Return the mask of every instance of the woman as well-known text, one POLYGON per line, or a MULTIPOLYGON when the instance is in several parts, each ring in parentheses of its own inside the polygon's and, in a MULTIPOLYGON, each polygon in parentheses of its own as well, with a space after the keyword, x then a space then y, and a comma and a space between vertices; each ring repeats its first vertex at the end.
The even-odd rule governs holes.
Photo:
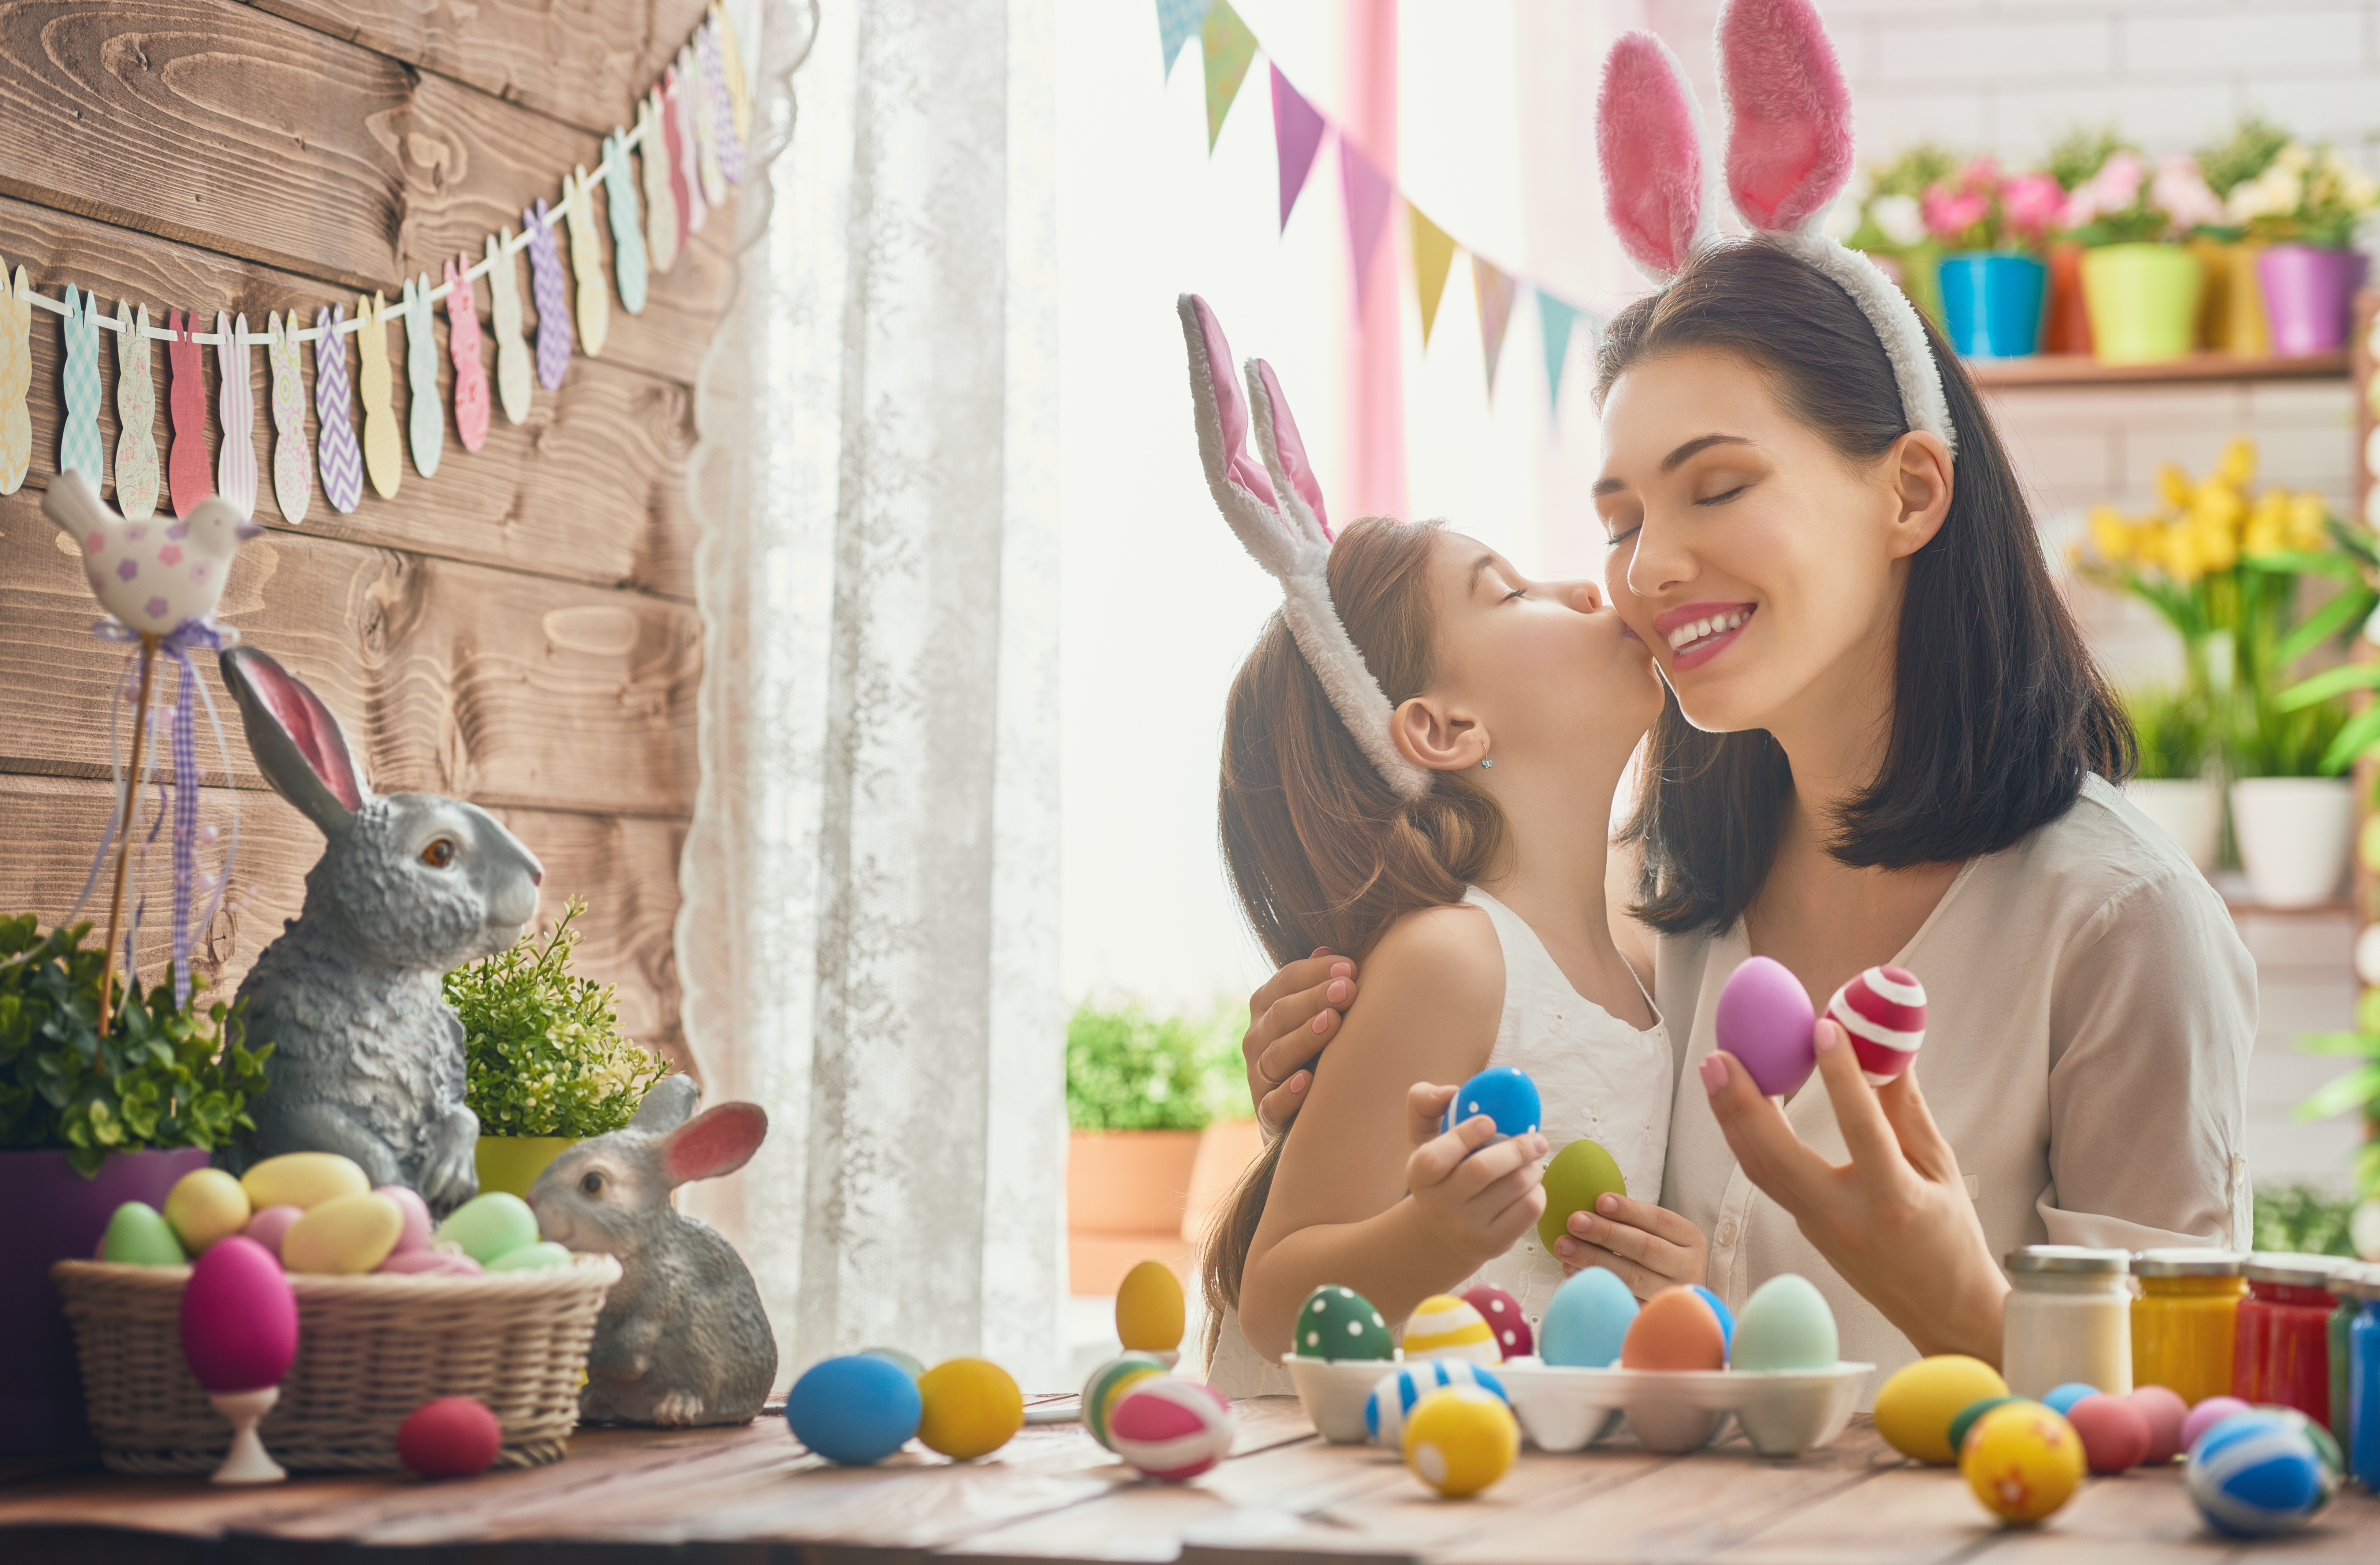
MULTIPOLYGON (((2048 576, 2018 483, 1970 381, 1938 340, 1931 340, 1959 449, 1910 422, 1876 330, 1841 287, 1784 247, 1758 241, 1703 250, 1669 288, 1613 321, 1597 366, 1606 458, 1596 501, 1611 545, 1606 579, 1614 606, 1651 646, 1671 693, 1643 759, 1634 813, 1620 835, 1635 862, 1615 878, 1615 929, 1640 931, 1681 1071, 1661 1202, 1708 1235, 1708 1283, 1734 1304, 1779 1271, 1808 1274, 1836 1307, 1847 1356, 1890 1367, 1922 1352, 1999 1358, 2004 1253, 2025 1243, 2245 1244, 2249 1229, 2241 1079, 2255 1025, 2254 971, 2221 902, 2196 869, 2112 786, 2129 769, 2131 735, 2048 576), (1820 1008, 1837 986, 1870 964, 1908 966, 1930 990, 1930 1034, 1915 1067, 1871 1090, 1834 1024, 1820 1024, 1818 1080, 1784 1105, 1763 1098, 1711 1036, 1718 987, 1754 952, 1783 962, 1820 1008)), ((1254 997, 1246 1059, 1267 1120, 1285 1120, 1358 989, 1353 963, 1320 952, 1283 969, 1254 997)), ((1608 1265, 1633 1285, 1670 1268, 1650 1203, 1609 1199, 1557 1246, 1568 1263, 1608 1265)))

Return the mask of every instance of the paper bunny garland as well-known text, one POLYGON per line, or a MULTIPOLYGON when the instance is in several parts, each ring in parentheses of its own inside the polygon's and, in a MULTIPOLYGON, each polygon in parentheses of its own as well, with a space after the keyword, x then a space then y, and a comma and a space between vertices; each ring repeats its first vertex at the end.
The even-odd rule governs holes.
POLYGON ((443 412, 437 388, 437 354, 428 274, 404 284, 402 309, 406 317, 408 399, 408 443, 415 467, 425 479, 435 475, 443 453, 443 412))
POLYGON ((213 477, 206 455, 205 412, 200 346, 192 340, 196 317, 176 310, 168 312, 170 336, 167 346, 170 375, 169 396, 172 433, 167 457, 170 497, 176 516, 187 517, 213 494, 213 477))
POLYGON ((370 297, 358 296, 357 314, 362 328, 356 334, 358 350, 359 371, 358 383, 366 414, 362 443, 366 470, 375 491, 386 500, 397 496, 402 482, 403 451, 392 406, 393 380, 387 347, 384 295, 377 294, 370 297))
POLYGON ((613 240, 614 273, 622 307, 630 315, 641 314, 646 303, 648 264, 642 218, 623 131, 617 131, 604 140, 603 172, 609 220, 613 240))
POLYGON ((509 249, 513 231, 504 228, 501 244, 495 236, 487 239, 492 330, 496 340, 497 383, 501 404, 508 422, 517 425, 527 418, 531 401, 531 368, 522 334, 522 319, 516 270, 509 249))
POLYGON ((314 466, 307 444, 304 420, 305 398, 299 365, 299 344, 290 338, 296 323, 294 312, 286 322, 278 311, 269 315, 267 350, 271 376, 270 408, 276 433, 273 444, 273 480, 275 500, 285 520, 292 526, 301 524, 310 508, 314 466))
POLYGON ((118 325, 116 408, 120 431, 115 452, 116 504, 127 520, 142 520, 155 514, 161 479, 154 436, 155 392, 152 377, 148 311, 143 304, 136 315, 128 302, 119 301, 116 316, 118 325))
POLYGON ((0 265, 0 494, 13 493, 20 487, 30 468, 31 443, 30 418, 27 402, 30 375, 30 297, 28 277, 21 264, 16 270, 12 287, 4 263, 0 265))
POLYGON ((325 493, 334 510, 344 515, 357 511, 361 502, 362 458, 352 423, 351 393, 346 359, 345 307, 321 307, 316 313, 315 367, 316 370, 315 399, 320 434, 320 467, 325 493))
POLYGON ((1716 41, 1726 147, 1723 164, 1709 162, 1698 106, 1673 55, 1649 31, 1625 32, 1608 55, 1596 115, 1608 217, 1624 251, 1648 279, 1666 286, 1701 250, 1718 242, 1716 221, 1720 188, 1753 232, 1810 265, 1843 288, 1869 319, 1893 368, 1909 428, 1935 433, 1956 455, 1956 434, 1925 326, 1905 295, 1873 264, 1823 233, 1825 216, 1852 171, 1851 98, 1834 51, 1811 0, 1727 0, 1717 21, 1716 41))
POLYGON ((216 491, 245 517, 255 510, 258 473, 254 453, 253 404, 249 378, 245 315, 233 318, 220 311, 217 315, 218 412, 222 432, 217 467, 216 491))
POLYGON ((64 366, 61 378, 67 413, 61 431, 59 470, 81 470, 97 487, 104 477, 97 415, 103 394, 98 367, 99 339, 95 298, 82 295, 70 284, 66 292, 67 311, 63 322, 64 366))
POLYGON ((467 451, 477 452, 484 445, 490 424, 490 391, 481 358, 481 338, 473 287, 467 270, 452 259, 444 263, 444 277, 450 291, 447 300, 450 354, 455 373, 454 403, 459 437, 467 451))
POLYGON ((578 199, 570 202, 567 213, 570 263, 576 285, 576 321, 580 349, 589 358, 600 357, 608 335, 609 295, 602 271, 589 175, 583 164, 575 170, 575 183, 566 188, 565 199, 574 192, 578 199))

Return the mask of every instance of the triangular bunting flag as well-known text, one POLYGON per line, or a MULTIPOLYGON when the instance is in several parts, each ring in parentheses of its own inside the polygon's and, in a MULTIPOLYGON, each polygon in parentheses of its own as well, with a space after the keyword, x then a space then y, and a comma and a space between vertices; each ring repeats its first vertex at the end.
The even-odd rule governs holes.
POLYGON ((1421 319, 1424 346, 1427 345, 1456 248, 1454 239, 1408 202, 1407 211, 1414 276, 1421 319))
POLYGON ((1165 72, 1169 77, 1183 47, 1190 38, 1198 34, 1213 0, 1157 0, 1165 72))
POLYGON ((1393 186, 1364 152, 1343 134, 1339 140, 1342 189, 1359 311, 1366 296, 1372 261, 1395 194, 1393 186))
POLYGON ((1204 18, 1202 32, 1207 110, 1210 153, 1220 135, 1220 127, 1240 90, 1258 45, 1254 35, 1226 0, 1215 0, 1204 18))
POLYGON ((1285 231, 1286 224, 1309 173, 1327 127, 1324 118, 1288 81, 1276 66, 1269 65, 1276 133, 1279 171, 1281 228, 1285 231))
POLYGON ((1572 327, 1579 311, 1573 307, 1537 288, 1536 295, 1547 364, 1549 409, 1558 409, 1560 383, 1567 358, 1572 327))
POLYGON ((1472 260, 1488 394, 1492 397, 1495 375, 1516 293, 1515 281, 1494 266, 1475 255, 1472 260))

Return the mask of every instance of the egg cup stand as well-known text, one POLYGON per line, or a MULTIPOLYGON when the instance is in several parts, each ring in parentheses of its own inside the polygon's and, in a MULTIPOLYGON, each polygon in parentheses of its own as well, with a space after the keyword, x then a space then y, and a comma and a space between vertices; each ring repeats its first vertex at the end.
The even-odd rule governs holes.
MULTIPOLYGON (((1751 1446, 1763 1456, 1791 1458, 1828 1445, 1846 1427, 1874 1365, 1842 1362, 1827 1370, 1771 1372, 1589 1369, 1516 1361, 1492 1367, 1531 1442, 1548 1452, 1574 1452, 1615 1432, 1623 1417, 1646 1450, 1675 1455, 1699 1449, 1718 1437, 1729 1414, 1734 1414, 1751 1446)), ((1371 1390, 1399 1360, 1328 1361, 1290 1354, 1282 1356, 1305 1412, 1326 1441, 1360 1444, 1369 1438, 1364 1408, 1371 1390)))
MULTIPOLYGON (((578 1418, 579 1392, 597 1314, 622 1268, 611 1256, 581 1255, 568 1267, 472 1276, 291 1274, 299 1316, 298 1356, 258 1430, 273 1458, 291 1471, 395 1471, 396 1428, 414 1409, 437 1397, 469 1396, 489 1405, 504 1430, 498 1466, 534 1466, 560 1460, 578 1418)), ((50 1271, 76 1339, 91 1427, 109 1469, 132 1474, 212 1474, 234 1445, 232 1429, 184 1362, 179 1331, 180 1300, 191 1269, 66 1259, 50 1271)))

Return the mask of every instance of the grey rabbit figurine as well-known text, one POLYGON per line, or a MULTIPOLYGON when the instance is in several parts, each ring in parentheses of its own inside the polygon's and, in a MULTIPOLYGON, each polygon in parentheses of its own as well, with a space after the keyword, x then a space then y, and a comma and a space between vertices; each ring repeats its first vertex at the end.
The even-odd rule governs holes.
POLYGON ((264 652, 240 646, 220 653, 221 673, 239 709, 250 750, 269 783, 324 832, 326 849, 308 874, 302 913, 261 952, 240 987, 249 1037, 275 1045, 266 1066, 268 1087, 249 1107, 257 1127, 229 1146, 225 1160, 236 1173, 262 1158, 300 1150, 339 1152, 360 1165, 372 1183, 410 1185, 440 1217, 476 1195, 477 1116, 465 1105, 464 1025, 443 995, 443 973, 511 946, 535 914, 542 869, 537 858, 492 817, 471 804, 432 795, 372 794, 335 718, 317 695, 264 652))
POLYGON ((674 1426, 745 1424, 759 1413, 774 1379, 778 1351, 754 1282, 740 1256, 716 1229, 674 1211, 670 1194, 678 1184, 733 1172, 751 1158, 767 1134, 767 1112, 757 1104, 729 1101, 695 1115, 699 1088, 690 1077, 673 1073, 650 1088, 628 1126, 568 1147, 540 1175, 528 1195, 543 1237, 576 1251, 609 1254, 620 1259, 625 1275, 608 1293, 597 1320, 580 1402, 583 1421, 674 1426))

